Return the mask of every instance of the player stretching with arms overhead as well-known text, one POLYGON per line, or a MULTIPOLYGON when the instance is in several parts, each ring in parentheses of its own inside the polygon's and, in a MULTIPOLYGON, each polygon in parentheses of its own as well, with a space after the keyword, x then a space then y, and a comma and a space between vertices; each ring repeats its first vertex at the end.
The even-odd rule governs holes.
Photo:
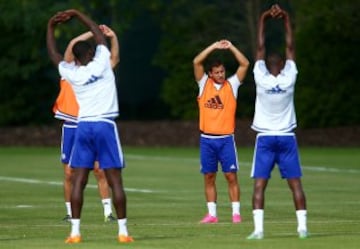
POLYGON ((236 102, 238 89, 246 75, 249 63, 246 57, 228 40, 215 41, 196 56, 193 61, 194 76, 199 88, 198 103, 200 115, 199 119, 200 139, 200 156, 201 172, 204 177, 204 186, 208 212, 200 223, 218 223, 217 208, 217 200, 216 177, 218 169, 218 163, 221 162, 222 170, 228 184, 228 192, 232 208, 232 223, 241 223, 240 204, 240 188, 238 183, 237 174, 239 167, 238 163, 236 146, 234 137, 235 125, 236 102), (225 75, 225 68, 222 62, 216 60, 210 63, 209 69, 206 74, 203 64, 208 55, 215 50, 228 50, 233 54, 239 65, 234 75, 228 78, 225 75))
POLYGON ((255 179, 252 199, 253 205, 253 218, 255 227, 253 233, 246 238, 251 239, 262 239, 264 235, 263 223, 264 217, 264 196, 268 181, 275 164, 278 165, 282 178, 287 179, 288 185, 292 192, 298 224, 297 229, 300 238, 305 238, 308 236, 307 232, 306 217, 307 213, 306 206, 306 201, 300 178, 302 175, 296 138, 293 131, 296 127, 296 121, 295 110, 293 101, 297 70, 295 62, 295 51, 293 41, 292 29, 289 14, 277 5, 273 5, 270 9, 263 12, 259 20, 258 29, 256 60, 253 71, 256 85, 256 96, 255 113, 252 128, 258 132, 256 140, 251 176, 255 179), (286 47, 285 49, 286 61, 278 53, 270 53, 265 57, 265 36, 264 32, 265 22, 269 18, 283 18, 285 29, 285 41, 286 47))
POLYGON ((78 123, 70 165, 73 168, 71 202, 72 215, 70 236, 64 242, 69 243, 81 243, 80 224, 80 219, 83 202, 83 193, 88 180, 89 171, 94 167, 94 161, 98 160, 100 168, 104 170, 109 185, 112 191, 113 200, 118 220, 118 241, 122 243, 132 242, 133 238, 128 235, 126 209, 126 196, 123 188, 121 170, 125 165, 116 124, 114 120, 118 115, 118 104, 114 73, 111 67, 110 58, 110 52, 106 46, 106 40, 98 25, 82 13, 73 9, 55 14, 48 22, 47 33, 47 45, 50 58, 59 69, 60 75, 72 84, 79 107, 78 123), (74 17, 78 18, 93 34, 97 45, 95 50, 87 41, 78 41, 73 47, 74 61, 64 61, 62 56, 57 49, 54 34, 56 25, 67 21, 74 17))
MULTIPOLYGON (((63 182, 65 205, 67 213, 63 220, 71 222, 71 206, 70 202, 71 190, 71 168, 69 164, 70 157, 74 142, 75 134, 77 126, 77 119, 79 107, 74 93, 71 84, 64 79, 60 79, 60 91, 53 107, 53 111, 56 119, 63 120, 61 142, 61 162, 63 163, 64 175, 64 180, 63 182)), ((103 170, 99 168, 98 164, 96 161, 93 172, 97 182, 99 194, 100 195, 104 213, 104 218, 105 222, 109 222, 116 221, 112 214, 112 206, 108 184, 103 170)), ((119 46, 117 37, 114 31, 105 25, 100 25, 99 27, 105 36, 110 39, 111 49, 111 64, 113 68, 119 63, 119 46)), ((67 47, 63 58, 67 61, 73 61, 74 59, 72 52, 72 48, 77 41, 87 40, 93 37, 92 32, 88 31, 72 39, 67 47)))

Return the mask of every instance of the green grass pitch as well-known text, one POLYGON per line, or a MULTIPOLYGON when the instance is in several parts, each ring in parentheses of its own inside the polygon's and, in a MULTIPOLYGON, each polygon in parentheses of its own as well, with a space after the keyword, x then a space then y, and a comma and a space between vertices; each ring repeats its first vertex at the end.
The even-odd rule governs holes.
POLYGON ((218 208, 219 224, 199 225, 199 221, 206 212, 202 176, 199 172, 198 148, 146 148, 124 147, 127 167, 123 172, 128 202, 128 230, 136 241, 131 244, 118 244, 116 240, 117 224, 104 223, 102 207, 96 186, 95 178, 91 175, 86 191, 81 224, 83 243, 75 245, 67 245, 63 243, 70 230, 69 224, 60 221, 65 214, 62 185, 63 170, 59 160, 59 148, 10 148, 2 147, 0 153, 0 248, 37 248, 85 248, 89 249, 108 248, 165 249, 187 248, 202 249, 231 249, 235 248, 252 249, 346 249, 359 248, 360 242, 360 148, 300 148, 301 158, 304 173, 303 184, 307 196, 308 210, 308 226, 311 237, 305 240, 297 239, 295 213, 290 192, 285 181, 281 180, 276 168, 273 173, 267 189, 265 209, 265 238, 261 241, 248 241, 245 237, 252 232, 253 226, 251 210, 252 181, 249 176, 251 168, 252 148, 238 148, 240 166, 239 177, 241 189, 241 207, 243 222, 239 224, 231 224, 231 210, 225 181, 222 174, 218 174, 217 184, 218 190, 218 208))

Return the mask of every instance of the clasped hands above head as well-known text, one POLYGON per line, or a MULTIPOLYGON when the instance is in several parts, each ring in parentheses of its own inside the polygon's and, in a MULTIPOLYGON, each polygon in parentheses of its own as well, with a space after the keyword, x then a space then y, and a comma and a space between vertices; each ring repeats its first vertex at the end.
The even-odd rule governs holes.
POLYGON ((75 15, 78 13, 77 10, 71 9, 63 11, 61 11, 56 13, 52 18, 54 23, 63 23, 69 20, 75 15))
POLYGON ((219 49, 228 49, 232 44, 231 42, 225 39, 223 39, 221 40, 216 42, 215 45, 216 43, 216 48, 219 49))
POLYGON ((281 9, 279 5, 278 4, 274 4, 269 10, 270 14, 271 17, 276 18, 280 18, 284 17, 285 13, 286 14, 285 10, 281 9))

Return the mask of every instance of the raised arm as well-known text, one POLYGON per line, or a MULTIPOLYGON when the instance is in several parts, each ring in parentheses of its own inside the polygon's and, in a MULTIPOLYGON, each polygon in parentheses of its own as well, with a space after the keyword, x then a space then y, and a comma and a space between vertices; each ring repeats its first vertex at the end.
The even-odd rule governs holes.
POLYGON ((223 44, 219 41, 217 41, 213 43, 200 52, 193 60, 193 65, 195 80, 198 81, 202 78, 205 72, 205 69, 203 63, 204 61, 210 53, 216 49, 226 49, 223 44))
POLYGON ((267 19, 273 16, 275 11, 274 7, 271 7, 271 8, 263 12, 260 17, 258 23, 257 43, 255 59, 258 60, 264 60, 265 58, 265 51, 266 53, 265 44, 265 25, 266 19, 267 19))
POLYGON ((59 12, 49 19, 47 27, 47 37, 46 35, 48 53, 52 62, 57 66, 62 59, 63 61, 63 57, 57 48, 54 34, 55 26, 60 23, 66 22, 73 17, 77 17, 83 24, 89 28, 92 33, 95 40, 96 44, 106 44, 106 40, 102 32, 97 24, 88 17, 82 13, 74 9, 70 9, 62 12, 59 12))
POLYGON ((202 78, 205 72, 205 69, 203 63, 207 56, 218 47, 219 42, 217 41, 207 47, 198 54, 193 60, 193 65, 195 80, 198 81, 202 78))
POLYGON ((228 47, 231 52, 232 52, 239 64, 239 66, 237 69, 236 74, 239 80, 242 81, 245 77, 249 66, 249 62, 248 60, 241 51, 230 42, 229 41, 225 41, 229 43, 228 47))
POLYGON ((110 57, 112 69, 113 68, 119 63, 120 59, 120 49, 118 39, 116 33, 109 27, 105 25, 99 25, 100 29, 103 33, 104 35, 110 39, 110 43, 111 49, 110 47, 111 54, 111 59, 110 57))
POLYGON ((87 40, 93 37, 93 33, 90 31, 88 31, 72 39, 69 43, 65 51, 64 56, 64 60, 68 62, 74 61, 74 56, 72 52, 72 48, 76 42, 84 40, 87 40))
POLYGON ((70 19, 70 17, 62 12, 59 12, 50 18, 47 25, 47 34, 46 36, 47 48, 49 56, 54 65, 57 66, 62 59, 63 59, 62 55, 58 50, 55 37, 54 34, 55 26, 60 23, 65 22, 70 19))
MULTIPOLYGON (((111 55, 110 59, 112 68, 114 68, 119 62, 119 45, 117 37, 114 31, 107 26, 105 25, 99 25, 99 27, 103 34, 110 39, 111 50, 110 48, 111 55)), ((72 48, 76 42, 83 40, 87 40, 93 37, 93 33, 90 31, 88 31, 72 39, 69 43, 64 54, 64 60, 68 62, 70 62, 74 60, 74 56, 72 52, 72 48)))
POLYGON ((286 59, 296 60, 295 59, 295 49, 293 36, 293 32, 290 18, 289 13, 282 9, 280 9, 280 17, 283 18, 284 22, 285 32, 285 51, 286 59))
POLYGON ((89 29, 93 34, 94 39, 97 45, 101 44, 106 45, 106 40, 101 30, 100 30, 98 25, 88 17, 79 11, 74 9, 71 9, 64 12, 71 17, 77 17, 85 26, 89 28, 89 29))

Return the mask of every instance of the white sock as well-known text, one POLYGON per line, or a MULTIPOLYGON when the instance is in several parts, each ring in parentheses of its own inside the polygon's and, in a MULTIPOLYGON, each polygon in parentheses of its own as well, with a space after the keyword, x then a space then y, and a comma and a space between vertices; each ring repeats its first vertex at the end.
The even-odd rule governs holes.
POLYGON ((72 216, 71 207, 71 203, 69 202, 65 202, 65 203, 67 214, 68 215, 71 217, 72 216))
POLYGON ((307 231, 307 210, 297 210, 296 213, 297 220, 298 224, 297 231, 299 232, 300 230, 307 231))
POLYGON ((232 205, 232 215, 238 214, 239 216, 240 214, 240 202, 233 202, 231 203, 232 205))
POLYGON ((211 216, 216 217, 217 217, 216 203, 214 202, 207 202, 208 212, 211 216))
POLYGON ((72 237, 81 235, 80 234, 80 219, 71 219, 71 231, 70 236, 72 237))
POLYGON ((256 233, 263 232, 263 226, 264 214, 264 210, 262 209, 254 209, 253 212, 254 228, 254 232, 256 233))
POLYGON ((118 224, 119 230, 118 235, 128 236, 127 225, 126 226, 127 220, 126 218, 123 219, 118 219, 118 224))
POLYGON ((111 199, 109 198, 105 198, 107 199, 102 199, 102 202, 104 210, 104 215, 105 217, 109 216, 112 212, 112 208, 111 199))

